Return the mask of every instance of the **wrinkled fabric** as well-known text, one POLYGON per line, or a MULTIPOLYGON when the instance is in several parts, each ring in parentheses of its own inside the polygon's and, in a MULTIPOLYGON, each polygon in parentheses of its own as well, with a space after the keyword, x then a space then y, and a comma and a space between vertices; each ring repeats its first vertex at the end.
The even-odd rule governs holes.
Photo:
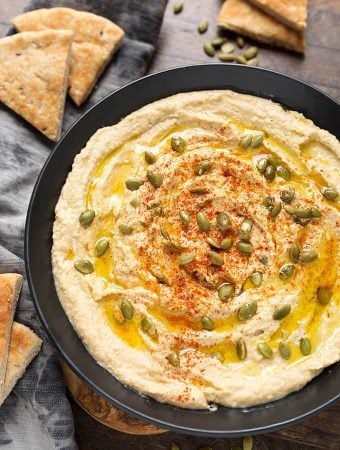
MULTIPOLYGON (((24 226, 29 201, 35 182, 44 163, 55 145, 18 116, 0 104, 0 273, 11 272, 21 273, 24 277, 24 284, 14 319, 32 328, 44 341, 42 349, 0 409, 0 445, 6 449, 21 450, 37 449, 42 450, 77 448, 75 441, 71 408, 67 399, 57 356, 38 319, 28 290, 23 259, 24 251, 24 226)), ((150 0, 146 1, 134 0, 33 0, 25 10, 56 6, 64 6, 92 12, 106 17, 112 20, 124 29, 126 35, 120 49, 99 80, 92 93, 84 105, 78 108, 68 98, 65 111, 63 132, 91 106, 118 87, 143 75, 146 71, 153 55, 167 0, 150 0)))

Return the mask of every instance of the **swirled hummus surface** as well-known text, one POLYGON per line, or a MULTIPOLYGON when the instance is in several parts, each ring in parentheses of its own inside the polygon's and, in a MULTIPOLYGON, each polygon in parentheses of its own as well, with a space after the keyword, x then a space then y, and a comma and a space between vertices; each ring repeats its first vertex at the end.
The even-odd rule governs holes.
POLYGON ((133 113, 114 126, 98 130, 75 160, 56 207, 52 253, 54 277, 60 300, 70 320, 89 351, 98 362, 126 385, 163 402, 190 408, 207 408, 211 402, 237 408, 273 401, 301 388, 324 368, 340 359, 339 255, 340 221, 339 207, 340 145, 336 138, 301 115, 270 101, 229 91, 205 91, 181 94, 155 102, 133 113))

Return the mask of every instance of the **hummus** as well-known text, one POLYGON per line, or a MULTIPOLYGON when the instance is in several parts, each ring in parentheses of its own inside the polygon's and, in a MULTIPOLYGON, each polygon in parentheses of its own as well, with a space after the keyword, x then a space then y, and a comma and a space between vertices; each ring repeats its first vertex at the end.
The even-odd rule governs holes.
POLYGON ((98 130, 75 160, 56 207, 52 252, 54 279, 60 300, 73 326, 96 361, 126 385, 160 401, 187 408, 208 408, 211 403, 234 407, 245 407, 275 400, 301 388, 324 368, 340 360, 339 255, 340 223, 338 187, 340 183, 340 145, 336 138, 296 112, 287 110, 272 101, 228 91, 203 91, 176 95, 151 104, 133 113, 114 126, 98 130))

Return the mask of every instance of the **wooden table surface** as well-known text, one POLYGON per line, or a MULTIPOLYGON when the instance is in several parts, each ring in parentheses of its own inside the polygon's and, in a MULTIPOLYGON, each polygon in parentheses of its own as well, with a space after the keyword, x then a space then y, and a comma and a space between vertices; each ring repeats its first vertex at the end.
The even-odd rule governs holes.
MULTIPOLYGON (((340 101, 340 0, 309 0, 309 12, 307 36, 307 48, 304 58, 282 50, 260 46, 259 58, 261 67, 277 70, 311 83, 340 101)), ((181 14, 174 16, 172 12, 173 0, 169 0, 158 44, 158 49, 150 69, 153 72, 176 66, 188 64, 218 62, 217 58, 211 59, 202 52, 202 43, 216 36, 216 19, 222 0, 185 0, 185 8, 181 14), (197 35, 197 23, 203 18, 208 19, 210 24, 208 32, 203 35, 197 35)), ((114 431, 98 423, 71 401, 74 414, 76 439, 81 450, 129 449, 140 450, 145 449, 152 450, 169 449, 172 442, 178 443, 183 450, 191 450, 198 449, 202 446, 209 446, 216 450, 229 449, 242 443, 242 439, 207 439, 177 434, 171 432, 156 436, 133 436, 114 431)), ((254 437, 254 449, 275 450, 340 449, 340 403, 317 416, 308 420, 303 423, 278 432, 254 437)), ((28 0, 0 0, 0 35, 4 35, 8 29, 10 18, 21 12, 28 0)))

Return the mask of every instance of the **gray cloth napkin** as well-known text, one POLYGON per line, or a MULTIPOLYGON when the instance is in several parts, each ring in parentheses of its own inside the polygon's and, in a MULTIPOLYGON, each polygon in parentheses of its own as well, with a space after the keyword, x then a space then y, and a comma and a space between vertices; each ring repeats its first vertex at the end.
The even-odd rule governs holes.
MULTIPOLYGON (((37 317, 25 280, 15 319, 35 330, 44 342, 42 349, 0 409, 0 445, 8 449, 37 449, 76 449, 71 408, 67 400, 56 353, 49 341, 37 317)), ((42 166, 54 145, 27 123, 4 106, 0 104, 0 273, 9 272, 19 272, 25 277, 23 258, 24 250, 23 242, 25 218, 29 201, 33 187, 42 166)), ((64 120, 64 130, 68 128, 81 114, 103 97, 120 86, 139 77, 144 74, 153 55, 167 0, 37 0, 33 0, 29 5, 27 10, 45 7, 65 6, 88 11, 107 17, 122 27, 126 34, 120 49, 100 79, 91 95, 82 107, 78 108, 71 101, 67 101, 64 120)))

